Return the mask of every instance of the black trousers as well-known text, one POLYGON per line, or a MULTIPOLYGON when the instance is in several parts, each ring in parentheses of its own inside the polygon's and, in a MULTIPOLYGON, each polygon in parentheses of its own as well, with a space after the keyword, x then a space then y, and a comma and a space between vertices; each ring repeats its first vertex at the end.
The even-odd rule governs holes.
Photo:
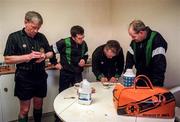
POLYGON ((75 83, 83 81, 82 80, 82 73, 73 73, 62 70, 60 71, 59 86, 59 93, 68 88, 71 86, 73 86, 75 83))
MULTIPOLYGON (((83 81, 82 80, 82 73, 72 73, 62 70, 60 70, 59 86, 59 93, 68 88, 74 85, 75 83, 83 81)), ((59 119, 57 115, 55 115, 55 122, 63 122, 63 121, 59 119)))

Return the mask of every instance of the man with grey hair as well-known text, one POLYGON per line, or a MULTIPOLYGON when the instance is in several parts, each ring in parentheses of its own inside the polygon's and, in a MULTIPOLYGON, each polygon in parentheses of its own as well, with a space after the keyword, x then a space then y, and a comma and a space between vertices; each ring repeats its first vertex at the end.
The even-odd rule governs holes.
POLYGON ((4 53, 4 58, 6 63, 9 64, 16 64, 15 79, 15 86, 14 95, 18 97, 20 102, 20 109, 18 121, 21 122, 27 122, 28 120, 28 113, 30 108, 31 100, 32 98, 33 100, 34 107, 33 112, 33 114, 35 122, 41 122, 42 111, 43 99, 46 95, 47 91, 47 74, 45 71, 45 59, 52 57, 53 54, 46 38, 43 34, 38 32, 38 31, 43 23, 43 20, 40 14, 34 11, 30 11, 26 13, 25 18, 25 22, 24 20, 25 27, 21 30, 10 34, 7 41, 4 53))
MULTIPOLYGON (((140 75, 141 74, 145 75, 149 77, 151 81, 154 86, 163 86, 164 84, 165 75, 166 67, 166 59, 165 54, 167 50, 167 43, 160 33, 157 32, 152 30, 147 26, 140 20, 135 20, 131 22, 128 29, 128 32, 132 39, 130 46, 127 53, 125 70, 127 69, 131 69, 135 64, 136 71, 137 69, 136 75, 140 75)), ((141 84, 138 85, 142 85, 142 82, 141 84)))
POLYGON ((100 46, 96 48, 92 55, 92 71, 95 75, 97 80, 101 81, 102 82, 117 82, 122 73, 124 66, 124 59, 123 50, 120 45, 118 41, 116 40, 108 40, 107 43, 100 46))

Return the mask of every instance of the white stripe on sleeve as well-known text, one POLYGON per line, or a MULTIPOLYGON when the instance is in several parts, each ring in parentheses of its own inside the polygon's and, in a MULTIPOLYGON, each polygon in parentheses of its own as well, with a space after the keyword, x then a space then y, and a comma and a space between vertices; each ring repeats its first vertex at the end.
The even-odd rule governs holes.
POLYGON ((159 47, 155 49, 152 51, 152 57, 153 57, 157 55, 161 54, 165 56, 165 49, 163 47, 159 47))
POLYGON ((128 48, 128 50, 132 55, 134 55, 134 52, 131 46, 128 48))
POLYGON ((57 45, 55 44, 53 44, 53 50, 55 53, 59 53, 58 48, 57 50, 57 45))
POLYGON ((87 52, 83 55, 88 55, 88 52, 87 52))

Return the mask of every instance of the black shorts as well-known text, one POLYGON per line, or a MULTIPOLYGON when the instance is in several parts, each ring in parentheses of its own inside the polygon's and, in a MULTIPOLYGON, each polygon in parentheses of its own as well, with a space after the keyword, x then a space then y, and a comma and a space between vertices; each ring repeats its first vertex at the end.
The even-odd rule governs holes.
POLYGON ((35 72, 37 73, 33 72, 20 70, 17 70, 15 74, 15 85, 14 96, 16 96, 21 100, 29 100, 34 97, 38 97, 41 98, 46 97, 47 91, 47 73, 45 71, 41 72, 35 72))

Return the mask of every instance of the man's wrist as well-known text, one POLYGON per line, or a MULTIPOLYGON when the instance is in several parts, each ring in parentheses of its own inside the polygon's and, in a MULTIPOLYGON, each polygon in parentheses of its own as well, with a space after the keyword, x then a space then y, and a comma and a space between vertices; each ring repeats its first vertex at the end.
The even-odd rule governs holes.
POLYGON ((29 54, 25 55, 25 57, 26 61, 24 61, 28 63, 32 58, 33 57, 29 54))
POLYGON ((45 53, 45 57, 44 58, 45 60, 49 58, 48 57, 45 53))
POLYGON ((101 74, 97 77, 98 80, 102 80, 100 79, 104 77, 104 76, 105 75, 101 74))

